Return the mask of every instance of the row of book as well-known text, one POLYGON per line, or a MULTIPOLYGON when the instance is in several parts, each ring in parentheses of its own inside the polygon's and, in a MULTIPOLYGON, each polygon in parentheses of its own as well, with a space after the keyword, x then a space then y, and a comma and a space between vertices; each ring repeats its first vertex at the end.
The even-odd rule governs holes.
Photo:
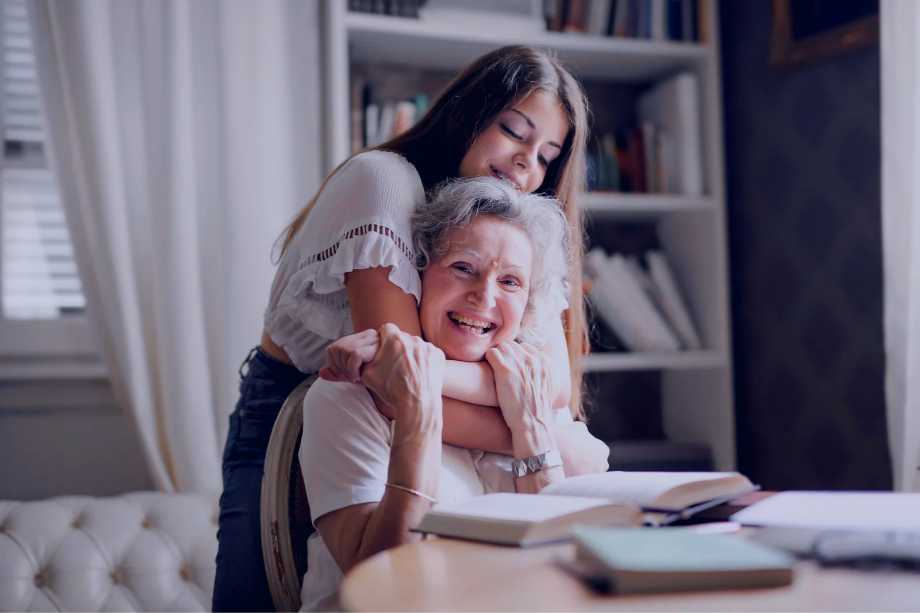
POLYGON ((412 18, 418 18, 420 9, 424 4, 426 0, 349 0, 348 9, 353 12, 371 13, 412 18))
MULTIPOLYGON (((618 134, 604 133, 594 139, 588 153, 588 190, 642 193, 668 193, 696 196, 704 194, 700 123, 701 119, 698 76, 689 72, 676 75, 654 85, 638 97, 636 107, 637 125, 618 134)), ((408 129, 428 110, 429 98, 425 93, 406 95, 393 88, 376 87, 371 80, 357 74, 352 77, 351 110, 351 150, 355 151, 387 141, 408 129)))
POLYGON ((663 252, 656 250, 646 252, 642 258, 617 254, 607 255, 601 248, 594 248, 587 254, 584 265, 589 287, 588 299, 594 311, 616 335, 626 349, 633 351, 663 351, 696 350, 702 347, 699 334, 677 284, 672 270, 663 252))
POLYGON ((373 84, 360 78, 354 78, 352 85, 351 118, 351 148, 354 153, 366 147, 378 145, 408 130, 427 110, 429 102, 427 94, 419 93, 412 96, 398 99, 380 99, 375 96, 373 84))
POLYGON ((578 32, 596 36, 609 36, 693 42, 701 40, 700 32, 705 30, 699 9, 699 0, 545 0, 544 4, 547 29, 551 31, 578 32))
POLYGON ((699 88, 698 79, 694 73, 682 73, 658 83, 638 98, 636 113, 638 124, 617 134, 604 133, 594 139, 588 151, 588 189, 603 191, 669 193, 697 196, 704 194, 701 144, 699 88))
POLYGON ((678 193, 675 171, 675 154, 673 140, 667 132, 651 122, 643 122, 642 125, 616 136, 610 133, 606 133, 596 138, 586 156, 588 169, 587 186, 588 191, 614 191, 624 193, 678 193))

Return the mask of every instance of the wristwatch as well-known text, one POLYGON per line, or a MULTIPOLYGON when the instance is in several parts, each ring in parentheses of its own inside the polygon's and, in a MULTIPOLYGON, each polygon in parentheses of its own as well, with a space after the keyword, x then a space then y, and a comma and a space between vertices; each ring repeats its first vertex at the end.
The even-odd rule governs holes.
POLYGON ((559 450, 550 450, 525 458, 512 460, 512 471, 516 477, 521 477, 547 469, 564 465, 559 450))

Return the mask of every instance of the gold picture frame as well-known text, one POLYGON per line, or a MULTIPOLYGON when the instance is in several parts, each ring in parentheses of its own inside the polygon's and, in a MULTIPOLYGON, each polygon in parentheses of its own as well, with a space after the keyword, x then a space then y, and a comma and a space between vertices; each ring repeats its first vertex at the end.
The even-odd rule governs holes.
MULTIPOLYGON (((784 68, 793 67, 820 59, 831 57, 853 50, 867 47, 877 43, 879 34, 879 14, 868 15, 803 37, 796 37, 793 20, 794 14, 790 4, 801 0, 772 0, 773 22, 770 55, 770 66, 784 68)), ((836 0, 824 0, 832 4, 836 0)))

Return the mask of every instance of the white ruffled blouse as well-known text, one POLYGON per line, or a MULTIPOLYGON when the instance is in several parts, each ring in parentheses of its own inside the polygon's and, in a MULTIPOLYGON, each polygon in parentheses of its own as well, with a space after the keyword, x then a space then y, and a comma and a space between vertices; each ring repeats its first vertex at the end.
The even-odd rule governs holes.
POLYGON ((344 283, 345 274, 350 271, 375 267, 391 267, 389 280, 419 301, 421 289, 420 277, 415 267, 411 237, 411 216, 416 207, 424 202, 424 187, 414 166, 396 152, 368 151, 355 156, 328 180, 307 220, 294 237, 279 262, 264 319, 265 329, 275 343, 282 347, 299 370, 308 373, 318 371, 325 361, 324 350, 329 343, 354 331, 344 283))

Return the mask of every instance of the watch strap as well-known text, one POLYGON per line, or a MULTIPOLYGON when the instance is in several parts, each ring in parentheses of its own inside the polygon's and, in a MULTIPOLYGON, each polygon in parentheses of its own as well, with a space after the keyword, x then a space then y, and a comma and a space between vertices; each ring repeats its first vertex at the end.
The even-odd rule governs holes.
POLYGON ((564 465, 559 450, 550 450, 535 455, 519 459, 512 460, 512 471, 516 477, 521 477, 548 469, 564 465))

